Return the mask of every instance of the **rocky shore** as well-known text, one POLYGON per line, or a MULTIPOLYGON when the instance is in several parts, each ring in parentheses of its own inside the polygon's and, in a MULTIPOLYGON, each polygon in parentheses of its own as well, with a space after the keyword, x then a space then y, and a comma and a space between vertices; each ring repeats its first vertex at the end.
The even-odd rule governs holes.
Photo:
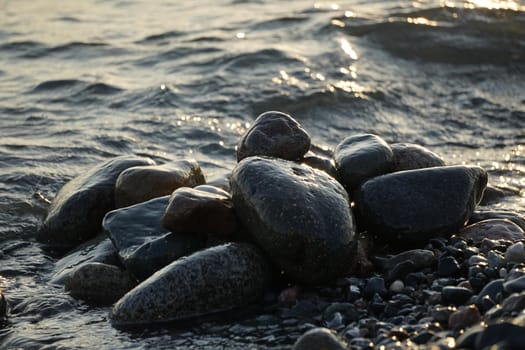
POLYGON ((267 329, 270 337, 276 326, 299 330, 294 349, 521 349, 520 335, 525 329, 525 219, 515 213, 481 210, 480 204, 495 203, 506 194, 489 185, 486 170, 470 165, 446 165, 438 155, 421 146, 401 143, 389 144, 379 136, 370 134, 351 135, 339 143, 331 157, 312 153, 310 136, 293 117, 279 112, 267 112, 260 115, 239 142, 236 166, 227 180, 208 185, 197 161, 189 159, 158 165, 151 159, 129 156, 114 158, 89 170, 64 186, 54 199, 37 238, 45 248, 65 255, 58 261, 50 283, 62 285, 73 297, 95 305, 112 305, 110 320, 115 327, 177 321, 243 308, 260 310, 253 327, 267 329))

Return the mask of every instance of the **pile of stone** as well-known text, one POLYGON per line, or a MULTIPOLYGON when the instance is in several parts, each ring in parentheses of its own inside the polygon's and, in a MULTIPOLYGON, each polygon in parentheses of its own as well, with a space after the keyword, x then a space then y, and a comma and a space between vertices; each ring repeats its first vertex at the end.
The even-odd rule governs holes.
MULTIPOLYGON (((474 326, 457 340, 466 344, 488 344, 484 339, 501 328, 500 324, 480 324, 519 308, 525 288, 525 261, 523 221, 512 213, 474 212, 487 186, 487 173, 478 166, 447 166, 439 156, 424 147, 411 144, 390 144, 375 134, 352 135, 336 146, 332 159, 312 153, 310 136, 291 116, 278 112, 266 112, 259 116, 237 145, 237 164, 228 179, 219 186, 208 185, 196 160, 182 160, 157 166, 152 159, 129 156, 115 158, 90 170, 66 184, 53 201, 38 236, 39 240, 50 249, 72 251, 58 262, 51 282, 64 285, 72 296, 97 304, 113 304, 110 319, 115 326, 179 320, 237 308, 260 301, 271 289, 288 284, 313 290, 337 285, 337 291, 328 306, 349 304, 356 315, 349 317, 335 307, 323 318, 312 321, 310 329, 296 342, 295 349, 340 349, 349 344, 354 348, 365 348, 379 344, 407 348, 410 344, 443 343, 460 335, 465 327, 474 326), (437 322, 446 335, 435 336, 436 332, 418 324, 437 322), (489 316, 481 316, 480 311, 494 310, 489 316), (400 311, 407 317, 392 321, 400 311), (377 326, 380 320, 389 320, 383 328, 377 326), (492 275, 500 278, 489 288, 492 275)), ((521 316, 507 321, 511 331, 525 318, 521 316)), ((489 187, 487 193, 497 198, 498 190, 489 187)), ((296 292, 292 302, 300 302, 296 292)))

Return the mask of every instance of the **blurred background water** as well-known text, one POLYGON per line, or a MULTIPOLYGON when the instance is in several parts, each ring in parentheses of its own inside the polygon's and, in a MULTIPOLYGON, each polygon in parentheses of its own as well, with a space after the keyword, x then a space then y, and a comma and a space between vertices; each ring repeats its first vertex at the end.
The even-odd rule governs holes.
POLYGON ((212 321, 185 329, 170 327, 124 331, 112 328, 107 320, 108 308, 91 308, 70 298, 63 290, 47 283, 55 259, 43 252, 33 238, 51 200, 62 185, 88 167, 114 156, 131 153, 150 156, 159 162, 193 156, 201 163, 209 179, 227 173, 235 163, 235 146, 239 137, 261 111, 280 110, 292 114, 309 132, 318 149, 332 150, 343 138, 355 133, 370 132, 383 136, 388 142, 411 142, 421 144, 442 155, 449 164, 478 164, 489 170, 490 182, 511 194, 495 207, 525 212, 525 2, 521 1, 446 1, 344 0, 333 2, 305 0, 234 0, 200 1, 92 0, 63 2, 51 0, 0 0, 0 284, 12 308, 12 315, 0 334, 0 348, 93 348, 106 349, 165 348, 279 348, 292 343, 302 330, 277 326, 271 332, 240 324, 218 325, 212 321))

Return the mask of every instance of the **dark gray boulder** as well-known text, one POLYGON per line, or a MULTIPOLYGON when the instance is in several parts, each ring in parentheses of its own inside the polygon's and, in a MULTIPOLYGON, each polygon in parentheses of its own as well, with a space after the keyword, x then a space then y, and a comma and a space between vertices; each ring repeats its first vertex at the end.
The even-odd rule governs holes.
POLYGON ((234 210, 230 194, 216 187, 208 186, 204 186, 199 188, 180 188, 174 191, 170 197, 169 203, 162 219, 163 226, 171 231, 199 234, 205 233, 222 237, 231 237, 238 230, 238 222, 234 210))
POLYGON ((475 207, 480 200, 487 181, 487 173, 482 168, 473 166, 450 166, 448 167, 438 167, 398 172, 377 177, 367 181, 358 190, 355 197, 356 208, 359 214, 358 219, 359 225, 382 238, 394 241, 417 242, 423 242, 433 237, 450 235, 455 233, 466 224, 475 207))
POLYGON ((393 153, 389 145, 383 139, 376 135, 370 134, 359 134, 345 139, 337 146, 334 152, 334 159, 338 177, 341 182, 347 189, 352 190, 356 189, 360 184, 370 178, 390 172, 393 165, 393 153))
POLYGON ((115 210, 108 213, 103 220, 103 227, 115 246, 122 262, 134 276, 141 280, 146 278, 157 270, 180 257, 191 254, 204 246, 205 240, 197 235, 190 235, 177 232, 172 233, 161 225, 161 219, 168 204, 169 196, 164 196, 131 206, 115 210))
POLYGON ((297 282, 307 284, 318 284, 331 281, 349 270, 354 255, 356 239, 353 216, 346 191, 337 181, 325 173, 307 166, 284 160, 254 157, 240 161, 233 171, 231 181, 232 197, 237 215, 250 235, 280 269, 284 271, 289 278, 297 282))
POLYGON ((187 257, 181 258, 160 270, 128 293, 115 304, 110 315, 113 323, 117 325, 151 323, 178 320, 228 310, 248 304, 258 300, 265 292, 269 286, 270 280, 270 266, 257 248, 247 243, 230 243, 199 251, 187 257))
POLYGON ((393 152, 393 167, 392 171, 398 171, 418 169, 439 166, 445 166, 445 162, 439 155, 420 145, 407 143, 396 143, 391 145, 391 148, 393 152))
POLYGON ((152 159, 132 156, 121 156, 105 162, 91 169, 68 182, 58 193, 53 200, 46 218, 38 234, 38 240, 52 247, 63 249, 68 249, 81 243, 97 235, 101 229, 102 219, 107 212, 115 208, 114 199, 114 193, 115 183, 120 173, 127 168, 140 165, 155 165, 152 159))
POLYGON ((254 156, 267 156, 281 158, 291 160, 298 160, 309 150, 311 142, 310 137, 307 133, 296 120, 287 114, 276 111, 270 111, 262 114, 255 120, 253 124, 242 137, 237 148, 237 160, 239 161, 247 157, 254 156))
POLYGON ((116 266, 95 262, 91 262, 83 265, 74 270, 68 277, 65 282, 65 289, 69 294, 75 298, 83 300, 93 305, 109 305, 115 302, 131 289, 136 286, 137 282, 128 272, 116 266))
POLYGON ((206 183, 205 179, 199 164, 196 160, 191 159, 175 161, 156 166, 144 166, 132 167, 125 170, 120 174, 116 182, 115 189, 115 203, 117 208, 128 206, 149 200, 158 197, 169 195, 178 188, 183 187, 192 187, 206 183))

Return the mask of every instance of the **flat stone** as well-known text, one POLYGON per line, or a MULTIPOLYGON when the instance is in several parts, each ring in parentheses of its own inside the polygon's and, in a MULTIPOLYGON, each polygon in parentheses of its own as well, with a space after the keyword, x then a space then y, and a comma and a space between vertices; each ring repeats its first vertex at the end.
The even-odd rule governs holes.
POLYGON ((520 293, 524 291, 525 291, 525 275, 515 278, 509 279, 503 283, 503 289, 508 293, 520 293))
POLYGON ((469 221, 469 225, 482 221, 490 219, 507 219, 511 221, 520 227, 525 232, 525 218, 521 215, 515 212, 509 211, 499 211, 485 210, 483 211, 475 211, 471 216, 469 221))
POLYGON ((476 324, 482 321, 482 317, 478 309, 475 305, 470 305, 465 307, 461 307, 450 315, 448 321, 448 326, 451 330, 457 327, 465 328, 476 324))
POLYGON ((128 293, 115 304, 110 315, 112 323, 117 325, 134 324, 140 324, 178 320, 228 310, 248 304, 257 300, 262 297, 269 286, 270 274, 270 266, 257 248, 247 243, 231 243, 202 250, 173 262, 157 272, 128 293))
POLYGON ((50 284, 63 285, 71 272, 83 265, 89 263, 103 263, 113 265, 119 264, 119 260, 116 249, 110 239, 103 233, 96 237, 82 244, 55 263, 55 266, 51 274, 50 284))
POLYGON ((433 252, 429 250, 421 249, 413 249, 411 250, 405 251, 389 258, 382 263, 382 268, 384 272, 386 280, 390 281, 399 278, 404 278, 408 273, 417 271, 435 264, 437 260, 433 252))
POLYGON ((393 172, 416 169, 426 168, 440 166, 445 166, 445 162, 439 155, 420 145, 407 143, 393 143, 391 147, 393 154, 393 172))
POLYGON ((270 111, 259 115, 252 125, 242 137, 237 147, 237 160, 239 161, 247 157, 254 156, 266 156, 280 158, 290 160, 297 160, 301 158, 308 152, 311 142, 310 137, 297 121, 289 115, 278 111, 270 111))
POLYGON ((447 166, 404 171, 379 176, 365 182, 357 191, 355 198, 359 224, 372 233, 383 239, 406 242, 424 242, 431 238, 451 235, 464 226, 480 199, 487 181, 487 174, 482 168, 471 166, 447 166))
POLYGON ((442 290, 442 301, 448 305, 452 304, 457 306, 462 305, 468 301, 473 294, 472 290, 467 288, 452 286, 445 286, 442 290))
POLYGON ((104 219, 103 226, 114 245, 122 262, 135 277, 142 280, 147 277, 158 269, 182 256, 188 255, 204 247, 206 238, 196 235, 190 235, 177 232, 172 233, 161 225, 161 220, 169 201, 169 196, 164 196, 131 206, 109 212, 104 219))
POLYGON ((235 168, 231 179, 232 195, 235 210, 239 219, 257 244, 265 251, 273 262, 286 273, 291 280, 306 284, 320 284, 334 280, 346 272, 350 267, 356 243, 355 227, 347 193, 337 181, 325 173, 307 166, 283 160, 252 157, 240 162, 235 168))
POLYGON ((110 160, 96 166, 76 177, 63 186, 51 203, 48 214, 43 223, 38 233, 37 240, 51 247, 67 250, 94 237, 100 232, 102 220, 105 214, 115 208, 114 197, 115 184, 120 173, 126 169, 134 166, 155 164, 152 159, 132 156, 122 156, 110 160))
POLYGON ((238 221, 233 207, 233 203, 229 194, 218 188, 215 189, 206 187, 198 189, 193 189, 184 187, 176 190, 171 194, 167 208, 162 218, 162 223, 164 227, 171 231, 199 234, 209 234, 224 237, 231 237, 238 230, 238 221))
POLYGON ((117 208, 124 207, 143 202, 155 198, 169 195, 178 188, 183 187, 192 187, 206 183, 201 169, 197 161, 193 159, 175 161, 155 166, 139 166, 128 168, 120 174, 116 182, 115 189, 115 203, 117 208))
POLYGON ((297 340, 292 349, 295 350, 343 350, 346 348, 329 329, 325 328, 318 327, 310 330, 305 333, 297 340))
POLYGON ((334 152, 335 166, 340 180, 347 188, 352 190, 368 179, 390 172, 393 165, 393 156, 392 149, 383 139, 376 135, 370 134, 358 134, 360 135, 350 136, 339 143, 334 152))
POLYGON ((501 293, 503 290, 503 279, 497 279, 491 281, 487 284, 483 288, 478 294, 477 300, 476 303, 479 304, 485 296, 488 296, 492 301, 496 301, 498 293, 501 293))
POLYGON ((465 227, 459 231, 457 235, 465 239, 470 239, 479 244, 483 239, 498 240, 504 240, 513 242, 525 238, 525 232, 517 225, 513 222, 507 219, 489 219, 480 221, 465 227))
POLYGON ((131 289, 136 286, 137 282, 131 275, 117 266, 94 262, 81 265, 70 273, 65 282, 65 289, 69 294, 75 298, 83 300, 91 304, 100 305, 109 305, 115 302, 131 289))
MULTIPOLYGON (((501 307, 506 315, 510 315, 517 314, 521 313, 525 308, 525 292, 523 292, 524 288, 522 288, 520 292, 514 293, 512 294, 503 301, 501 307)), ((506 290, 509 294, 511 292, 506 290)), ((505 283, 504 286, 505 288, 505 283)))

